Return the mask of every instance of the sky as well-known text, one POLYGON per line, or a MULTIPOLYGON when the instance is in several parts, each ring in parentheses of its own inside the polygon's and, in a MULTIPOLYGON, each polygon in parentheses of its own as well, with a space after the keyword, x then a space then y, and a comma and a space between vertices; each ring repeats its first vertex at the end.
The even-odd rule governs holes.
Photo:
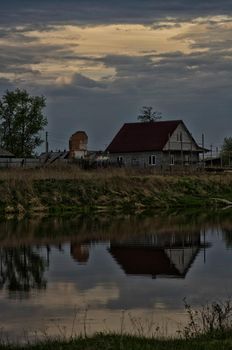
POLYGON ((90 0, 12 0, 1 3, 0 38, 0 97, 8 89, 22 88, 28 90, 31 95, 44 95, 47 100, 46 114, 48 121, 49 146, 52 150, 68 148, 68 138, 77 130, 85 130, 89 137, 89 149, 105 149, 124 122, 136 122, 142 106, 152 106, 154 110, 162 112, 163 120, 182 119, 198 142, 204 132, 207 145, 221 146, 224 137, 232 136, 232 121, 231 117, 232 105, 232 0, 226 0, 90 0))

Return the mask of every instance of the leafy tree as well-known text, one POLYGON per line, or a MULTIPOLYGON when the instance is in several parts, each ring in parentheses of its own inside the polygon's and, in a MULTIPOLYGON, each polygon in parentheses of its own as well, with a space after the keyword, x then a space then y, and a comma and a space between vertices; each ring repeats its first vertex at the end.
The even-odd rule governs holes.
POLYGON ((221 152, 221 156, 225 165, 227 165, 231 164, 232 158, 232 137, 225 137, 224 140, 221 152))
POLYGON ((153 107, 149 106, 143 106, 143 107, 141 111, 142 114, 138 116, 138 120, 142 122, 154 122, 161 119, 162 117, 162 113, 157 111, 153 111, 153 107))
POLYGON ((224 138, 224 142, 222 148, 222 153, 228 152, 232 152, 232 137, 230 137, 226 138, 228 137, 224 138))
POLYGON ((47 125, 47 120, 43 113, 43 109, 46 105, 45 98, 42 96, 30 96, 26 90, 17 89, 14 91, 7 91, 0 101, 0 129, 1 147, 11 152, 18 157, 25 157, 33 155, 36 147, 42 144, 43 141, 38 133, 47 125))

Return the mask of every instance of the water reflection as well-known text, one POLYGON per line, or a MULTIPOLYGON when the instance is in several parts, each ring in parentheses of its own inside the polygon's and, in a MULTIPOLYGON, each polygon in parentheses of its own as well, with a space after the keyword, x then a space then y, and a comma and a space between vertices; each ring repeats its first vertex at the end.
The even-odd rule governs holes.
POLYGON ((172 232, 165 234, 166 233, 152 235, 145 237, 141 237, 136 240, 116 240, 111 242, 110 245, 109 251, 120 266, 127 275, 149 275, 155 278, 159 276, 168 277, 185 278, 185 277, 201 248, 205 249, 208 245, 201 243, 201 236, 200 232, 188 234, 172 232))
POLYGON ((0 248, 0 289, 5 288, 11 292, 19 292, 18 297, 28 297, 31 289, 44 289, 46 286, 46 281, 44 278, 44 274, 47 264, 43 257, 40 256, 39 253, 35 252, 32 247, 21 247, 17 248, 0 248))
POLYGON ((70 253, 71 255, 75 261, 76 261, 80 264, 85 264, 88 262, 89 258, 89 246, 86 244, 73 243, 71 244, 70 253))
MULTIPOLYGON (((90 258, 91 248, 96 244, 108 242, 105 248, 124 272, 127 275, 149 276, 153 278, 161 277, 172 278, 185 278, 201 249, 205 250, 211 245, 205 241, 205 233, 202 242, 201 226, 193 223, 192 226, 187 226, 187 233, 185 226, 179 225, 178 220, 165 221, 148 218, 133 218, 111 221, 83 221, 83 218, 70 219, 62 218, 38 218, 16 222, 4 222, 0 224, 5 227, 1 231, 7 228, 7 235, 0 242, 0 289, 6 288, 11 292, 20 292, 22 297, 29 297, 32 289, 45 289, 47 282, 44 276, 46 270, 49 270, 50 256, 52 248, 64 253, 63 246, 70 238, 70 256, 80 265, 87 265, 90 258), (20 228, 23 229, 24 235, 19 237, 20 228), (25 245, 17 247, 22 241, 25 245), (67 228, 70 236, 66 236, 67 228)), ((228 247, 231 241, 231 230, 223 229, 223 237, 228 247)), ((17 294, 13 295, 18 298, 17 294)))
POLYGON ((164 319, 176 321, 183 318, 183 298, 187 297, 193 307, 216 298, 221 299, 226 298, 230 295, 232 287, 232 271, 228 268, 232 263, 231 241, 232 243, 232 221, 230 213, 226 217, 225 212, 201 215, 190 213, 186 216, 180 215, 163 216, 159 214, 148 217, 124 217, 114 218, 97 216, 90 219, 79 217, 58 217, 29 218, 21 221, 13 220, 0 222, 0 327, 6 328, 12 336, 20 333, 24 329, 38 329, 45 326, 49 327, 51 319, 58 319, 61 324, 71 328, 75 308, 84 309, 87 305, 91 312, 91 331, 101 331, 103 327, 103 320, 107 320, 108 330, 116 330, 120 321, 121 309, 142 316, 153 311, 157 324, 164 319))

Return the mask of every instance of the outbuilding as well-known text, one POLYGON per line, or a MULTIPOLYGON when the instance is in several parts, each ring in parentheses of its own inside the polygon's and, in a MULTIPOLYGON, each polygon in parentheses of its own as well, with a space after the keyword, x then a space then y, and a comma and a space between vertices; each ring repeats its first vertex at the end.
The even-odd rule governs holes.
POLYGON ((11 165, 14 157, 14 155, 10 152, 1 148, 0 149, 0 167, 7 167, 11 165))

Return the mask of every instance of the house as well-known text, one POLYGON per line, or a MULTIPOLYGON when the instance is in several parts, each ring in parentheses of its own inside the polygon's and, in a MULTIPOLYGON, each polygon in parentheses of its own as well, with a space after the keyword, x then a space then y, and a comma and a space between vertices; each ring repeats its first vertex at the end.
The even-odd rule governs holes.
POLYGON ((0 167, 7 167, 11 164, 14 157, 14 155, 10 152, 1 148, 0 149, 0 167))
POLYGON ((130 123, 124 124, 107 148, 106 151, 109 157, 111 163, 116 163, 120 165, 130 166, 151 167, 161 167, 179 165, 199 164, 199 154, 204 152, 203 148, 198 145, 187 128, 182 120, 173 120, 171 121, 166 121, 130 123))
POLYGON ((0 159, 8 159, 16 157, 10 152, 1 148, 0 149, 0 159))
POLYGON ((46 164, 47 165, 62 163, 67 163, 69 156, 69 151, 63 150, 65 151, 60 151, 54 151, 44 152, 40 154, 39 159, 40 163, 44 165, 46 164))

